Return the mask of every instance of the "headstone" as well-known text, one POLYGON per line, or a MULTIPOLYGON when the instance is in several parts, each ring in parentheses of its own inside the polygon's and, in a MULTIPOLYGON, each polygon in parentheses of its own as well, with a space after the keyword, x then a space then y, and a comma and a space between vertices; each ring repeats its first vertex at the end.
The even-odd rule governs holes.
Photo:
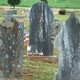
POLYGON ((51 39, 55 39, 56 35, 59 33, 61 28, 62 22, 59 21, 54 19, 51 26, 52 27, 51 32, 52 32, 51 35, 51 39))
POLYGON ((59 53, 58 66, 58 70, 56 74, 55 75, 55 80, 80 80, 80 25, 79 21, 75 16, 74 12, 72 12, 69 18, 63 23, 60 33, 56 36, 55 41, 55 45, 59 53))
POLYGON ((23 32, 24 32, 24 23, 22 22, 18 22, 23 32))
POLYGON ((11 11, 7 11, 7 15, 13 15, 13 12, 11 11))
POLYGON ((17 21, 13 18, 8 16, 9 17, 7 17, 1 22, 0 27, 0 78, 3 78, 7 80, 9 79, 12 80, 18 79, 20 80, 22 79, 23 67, 23 34, 22 30, 17 21))
POLYGON ((13 14, 17 15, 15 14, 17 14, 17 10, 15 9, 12 10, 13 14))
POLYGON ((40 1, 36 3, 31 7, 31 8, 29 12, 28 16, 30 23, 30 28, 29 32, 30 36, 29 40, 28 51, 29 55, 30 53, 33 54, 39 54, 43 55, 41 54, 49 56, 53 55, 53 44, 51 42, 51 25, 53 17, 53 13, 50 7, 45 3, 41 1, 40 1))
POLYGON ((17 10, 9 10, 8 12, 7 10, 7 15, 16 15, 17 14, 17 10))
MULTIPOLYGON (((12 17, 17 18, 23 18, 27 16, 25 15, 11 15, 11 13, 6 13, 12 17)), ((0 14, 0 17, 7 17, 7 15, 5 14, 0 14)))
POLYGON ((0 17, 7 17, 8 14, 9 15, 12 17, 17 18, 23 18, 27 16, 25 15, 12 15, 12 13, 7 13, 7 15, 6 14, 0 14, 0 17))

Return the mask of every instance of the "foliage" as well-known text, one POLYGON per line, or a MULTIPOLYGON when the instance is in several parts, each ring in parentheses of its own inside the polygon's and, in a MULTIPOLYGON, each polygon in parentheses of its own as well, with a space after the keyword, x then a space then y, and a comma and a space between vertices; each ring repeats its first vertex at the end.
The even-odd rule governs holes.
POLYGON ((65 9, 61 9, 60 11, 59 9, 59 14, 63 15, 66 14, 66 10, 65 9))
POLYGON ((42 1, 48 4, 47 0, 39 0, 42 1))
POLYGON ((15 9, 15 5, 17 5, 21 3, 21 0, 8 0, 8 4, 12 5, 15 9))

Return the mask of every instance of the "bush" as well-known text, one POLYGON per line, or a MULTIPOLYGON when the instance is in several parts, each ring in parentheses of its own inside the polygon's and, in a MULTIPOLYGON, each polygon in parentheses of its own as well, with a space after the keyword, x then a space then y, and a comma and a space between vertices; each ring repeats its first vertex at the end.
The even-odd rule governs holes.
POLYGON ((66 14, 66 10, 65 9, 61 9, 60 11, 59 9, 59 14, 64 15, 66 14))
POLYGON ((12 5, 15 9, 15 5, 17 5, 21 3, 21 0, 8 0, 8 2, 7 0, 8 4, 12 5))
POLYGON ((39 0, 42 1, 48 4, 47 0, 39 0))

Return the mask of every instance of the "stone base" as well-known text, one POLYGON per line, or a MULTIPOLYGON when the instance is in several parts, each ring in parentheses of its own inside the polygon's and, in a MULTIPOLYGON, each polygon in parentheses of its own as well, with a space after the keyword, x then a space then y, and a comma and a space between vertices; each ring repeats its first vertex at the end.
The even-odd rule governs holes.
POLYGON ((31 59, 37 61, 41 61, 51 63, 57 63, 58 61, 58 60, 57 56, 49 56, 37 55, 24 55, 23 57, 26 59, 31 59))
MULTIPOLYGON (((27 55, 43 55, 42 51, 40 54, 37 50, 35 51, 34 49, 36 48, 32 49, 31 50, 31 45, 30 47, 28 43, 27 48, 27 55), (34 51, 34 52, 33 53, 33 51, 34 51)), ((32 48, 34 47, 33 45, 32 48)))
POLYGON ((29 53, 27 52, 28 55, 36 55, 34 56, 38 55, 42 56, 44 54, 42 53, 35 53, 37 54, 33 53, 29 53))

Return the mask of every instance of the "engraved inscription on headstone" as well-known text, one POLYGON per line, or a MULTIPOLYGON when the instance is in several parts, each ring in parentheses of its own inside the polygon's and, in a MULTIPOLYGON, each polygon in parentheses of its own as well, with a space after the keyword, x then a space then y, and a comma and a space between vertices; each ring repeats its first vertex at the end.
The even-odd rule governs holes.
POLYGON ((80 25, 79 21, 75 16, 74 12, 72 12, 70 16, 62 25, 62 27, 60 33, 56 36, 55 41, 55 45, 59 53, 58 71, 57 72, 55 75, 55 80, 80 80, 80 25))
POLYGON ((5 18, 0 24, 0 78, 3 78, 8 80, 9 79, 22 79, 23 67, 23 32, 17 21, 13 18, 8 16, 8 17, 5 18))
POLYGON ((49 56, 53 55, 53 44, 51 42, 51 25, 53 17, 53 13, 50 7, 45 3, 41 1, 40 1, 36 3, 31 7, 31 8, 29 12, 28 16, 30 23, 30 31, 29 29, 30 35, 28 49, 28 53, 31 54, 29 53, 34 54, 41 54, 49 56))

